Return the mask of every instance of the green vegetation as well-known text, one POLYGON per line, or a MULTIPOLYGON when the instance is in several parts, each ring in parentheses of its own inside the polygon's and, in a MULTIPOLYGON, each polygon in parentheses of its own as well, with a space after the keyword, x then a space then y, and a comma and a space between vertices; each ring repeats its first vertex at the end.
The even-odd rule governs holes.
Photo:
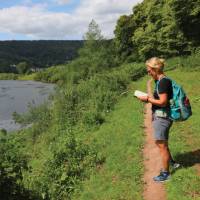
POLYGON ((13 73, 0 73, 0 80, 14 80, 18 79, 18 75, 13 73))
POLYGON ((17 72, 14 66, 12 65, 16 65, 21 62, 25 62, 29 63, 30 67, 36 70, 39 68, 45 68, 54 65, 65 63, 67 63, 77 57, 78 53, 78 49, 83 46, 83 41, 50 41, 46 40, 44 41, 0 41, 0 72, 17 72))
POLYGON ((200 199, 200 195, 199 191, 200 185, 199 167, 200 161, 200 151, 199 146, 200 142, 199 133, 200 128, 199 117, 200 108, 199 106, 200 98, 199 91, 200 85, 199 81, 200 71, 190 72, 188 71, 176 70, 169 73, 169 76, 181 83, 188 94, 190 98, 191 103, 193 110, 193 116, 187 121, 183 123, 174 123, 171 133, 170 142, 170 146, 175 159, 183 165, 183 167, 174 173, 171 180, 167 185, 168 199, 171 200, 190 200, 194 199, 195 200, 200 199))
POLYGON ((92 169, 97 167, 105 162, 105 158, 99 150, 99 145, 91 135, 106 119, 106 115, 113 110, 114 105, 131 80, 135 80, 139 77, 143 75, 144 71, 139 65, 128 65, 108 72, 94 75, 89 80, 81 80, 79 84, 68 85, 59 89, 54 97, 54 104, 50 107, 44 105, 37 108, 39 109, 31 109, 29 114, 20 116, 15 114, 15 119, 19 122, 26 124, 28 118, 29 123, 33 123, 32 127, 21 132, 21 133, 9 135, 8 140, 14 139, 24 144, 21 148, 22 152, 27 155, 28 159, 27 161, 31 171, 25 170, 23 182, 24 187, 35 192, 41 197, 48 199, 61 199, 68 198, 80 182, 89 176, 92 169))
MULTIPOLYGON (((132 95, 132 91, 137 88, 144 89, 146 80, 134 82, 130 85, 130 81, 136 80, 144 74, 143 68, 138 64, 128 64, 108 71, 104 73, 95 74, 86 80, 80 80, 75 84, 60 86, 53 98, 54 104, 50 106, 43 105, 35 109, 30 108, 30 113, 21 116, 15 115, 16 120, 24 124, 33 123, 32 127, 15 134, 5 136, 1 136, 12 144, 15 154, 12 154, 13 158, 19 161, 23 159, 27 167, 22 170, 23 178, 17 178, 13 183, 13 188, 25 188, 17 192, 19 198, 24 199, 23 195, 32 194, 44 199, 118 199, 122 198, 131 199, 133 196, 140 200, 143 186, 141 177, 143 173, 142 159, 143 131, 142 125, 143 111, 143 106, 133 99, 132 95), (131 92, 127 97, 125 91, 131 92), (113 105, 120 100, 116 106, 113 105)), ((188 200, 194 198, 190 195, 196 195, 198 186, 200 184, 195 171, 194 162, 198 163, 198 141, 195 139, 192 143, 191 139, 196 136, 197 137, 199 127, 197 114, 194 113, 199 108, 195 104, 198 99, 198 89, 199 85, 198 81, 188 84, 183 80, 192 80, 199 76, 199 72, 190 72, 187 67, 179 66, 179 61, 183 62, 184 58, 175 58, 168 61, 178 69, 168 72, 170 76, 175 79, 180 83, 184 83, 184 87, 191 98, 192 105, 195 109, 192 119, 185 123, 175 124, 171 138, 171 146, 173 154, 185 167, 173 174, 172 180, 168 185, 169 199, 183 198, 182 189, 188 184, 194 181, 192 188, 184 189, 188 196, 188 200), (173 182, 179 182, 180 188, 177 186, 175 191, 173 182), (188 149, 192 153, 185 157, 180 155, 188 153, 188 149), (194 160, 190 160, 194 150, 194 160), (194 133, 189 127, 194 127, 194 133), (194 85, 197 90, 193 91, 194 85), (184 129, 183 133, 179 132, 184 129), (188 136, 190 140, 188 144, 188 136), (183 178, 186 182, 182 182, 183 178)), ((9 165, 4 165, 3 170, 7 170, 15 164, 9 161, 9 165)), ((1 148, 8 148, 3 142, 1 148)), ((2 180, 7 180, 7 174, 2 180)), ((5 162, 4 156, 1 163, 5 162)), ((34 197, 28 196, 28 200, 34 197)), ((17 174, 22 172, 16 171, 17 174)))
MULTIPOLYGON (((183 123, 174 124, 170 143, 173 154, 177 161, 183 164, 183 167, 174 173, 170 182, 166 184, 169 200, 182 199, 187 200, 200 199, 198 189, 200 185, 200 179, 197 175, 199 169, 194 165, 199 163, 199 141, 198 137, 199 125, 199 89, 200 85, 198 79, 199 75, 200 59, 198 29, 199 10, 198 1, 194 1, 181 3, 175 0, 165 1, 147 0, 133 8, 133 15, 120 17, 115 32, 116 36, 114 40, 106 41, 102 35, 98 26, 93 20, 90 24, 88 31, 85 35, 85 43, 78 53, 79 57, 69 63, 51 67, 44 71, 40 71, 35 74, 15 77, 12 73, 13 78, 25 79, 29 78, 40 81, 56 83, 57 87, 54 95, 50 97, 52 102, 34 108, 30 105, 30 112, 22 115, 16 113, 12 114, 15 120, 25 125, 32 124, 27 128, 12 134, 6 134, 5 130, 1 130, 0 141, 0 188, 1 196, 9 200, 16 199, 51 200, 80 199, 84 200, 91 199, 103 200, 136 199, 142 199, 143 184, 142 179, 143 171, 142 156, 143 138, 143 105, 133 99, 132 93, 136 88, 145 89, 147 77, 141 79, 146 73, 144 65, 144 58, 151 56, 164 55, 171 58, 167 60, 167 74, 183 85, 190 98, 194 113, 191 119, 183 123), (194 28, 194 32, 189 35, 185 22, 194 28), (168 6, 172 6, 170 12, 168 6), (184 14, 185 10, 189 11, 184 14)), ((2 74, 6 79, 6 75, 2 74)))
POLYGON ((121 58, 125 61, 134 61, 139 59, 143 60, 156 55, 165 57, 188 55, 195 51, 195 49, 199 47, 200 43, 199 30, 200 17, 200 13, 199 0, 192 0, 189 2, 185 0, 184 1, 174 0, 145 0, 133 8, 133 14, 126 16, 121 16, 117 24, 115 31, 115 36, 116 47, 121 58))
POLYGON ((17 71, 19 74, 23 74, 30 73, 30 64, 29 64, 26 62, 21 62, 17 64, 16 67, 17 71))
POLYGON ((133 98, 133 92, 137 87, 141 87, 140 82, 134 82, 129 87, 130 92, 123 95, 119 103, 115 106, 115 110, 106 118, 106 122, 101 126, 99 130, 93 132, 92 137, 99 143, 99 150, 104 156, 106 160, 103 165, 99 165, 96 170, 92 174, 88 180, 84 181, 83 186, 75 192, 72 199, 86 200, 91 199, 98 200, 113 199, 111 200, 125 199, 129 200, 133 199, 142 200, 143 181, 142 183, 143 165, 142 151, 144 134, 143 128, 143 108, 137 100, 133 98))
POLYGON ((23 148, 21 147, 22 143, 20 144, 15 138, 11 138, 7 136, 5 131, 1 130, 0 133, 0 155, 1 153, 0 160, 0 190, 1 198, 4 199, 20 199, 24 200, 31 199, 35 200, 40 198, 35 194, 27 189, 23 187, 22 181, 23 179, 23 171, 25 170, 29 170, 27 163, 27 159, 23 151, 22 152, 23 148))

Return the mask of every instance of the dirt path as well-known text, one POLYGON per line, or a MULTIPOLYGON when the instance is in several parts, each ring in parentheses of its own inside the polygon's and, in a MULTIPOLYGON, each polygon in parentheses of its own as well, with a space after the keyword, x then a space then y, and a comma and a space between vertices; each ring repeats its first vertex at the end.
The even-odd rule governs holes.
MULTIPOLYGON (((143 153, 144 155, 144 164, 145 168, 144 179, 145 186, 143 195, 145 200, 166 200, 166 194, 164 186, 164 184, 160 183, 155 183, 152 178, 157 175, 159 174, 161 167, 161 161, 158 149, 155 144, 152 135, 152 130, 151 119, 152 121, 151 112, 151 104, 147 103, 149 104, 146 104, 145 121, 145 125, 146 139, 143 153)), ((148 87, 148 92, 150 95, 150 90, 148 87)))

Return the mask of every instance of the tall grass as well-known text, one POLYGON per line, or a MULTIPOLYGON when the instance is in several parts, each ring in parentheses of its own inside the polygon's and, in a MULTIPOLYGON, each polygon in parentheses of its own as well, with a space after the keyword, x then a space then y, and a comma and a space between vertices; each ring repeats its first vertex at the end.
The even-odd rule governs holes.
POLYGON ((194 54, 190 56, 180 57, 175 57, 167 60, 167 68, 168 70, 173 69, 179 68, 180 70, 189 71, 199 71, 200 69, 200 53, 196 53, 198 54, 194 54))
POLYGON ((15 80, 19 77, 18 76, 17 74, 9 73, 0 73, 0 80, 15 80))
POLYGON ((115 106, 115 110, 106 118, 106 122, 96 131, 91 133, 93 138, 97 141, 99 147, 98 151, 105 157, 105 161, 95 169, 90 178, 83 182, 83 186, 77 189, 72 199, 86 200, 90 199, 97 200, 116 200, 123 199, 130 200, 135 199, 139 200, 142 199, 143 181, 142 183, 143 165, 142 153, 143 143, 143 108, 139 102, 135 99, 134 99, 132 91, 138 87, 142 89, 145 88, 135 82, 130 86, 128 96, 125 98, 121 99, 119 103, 115 106))
MULTIPOLYGON (((200 185, 200 178, 199 174, 200 170, 200 146, 199 148, 200 140, 199 134, 200 126, 200 119, 199 115, 200 111, 200 84, 199 79, 200 75, 200 71, 196 71, 192 72, 180 70, 176 70, 168 73, 170 77, 174 79, 183 86, 190 100, 192 106, 193 114, 191 118, 187 121, 178 123, 174 123, 171 131, 170 142, 170 147, 173 155, 177 162, 181 163, 182 167, 178 170, 173 173, 171 181, 167 184, 168 200, 195 200, 200 199, 200 195, 199 191, 200 185)), ((193 61, 194 64, 197 61, 193 61)))

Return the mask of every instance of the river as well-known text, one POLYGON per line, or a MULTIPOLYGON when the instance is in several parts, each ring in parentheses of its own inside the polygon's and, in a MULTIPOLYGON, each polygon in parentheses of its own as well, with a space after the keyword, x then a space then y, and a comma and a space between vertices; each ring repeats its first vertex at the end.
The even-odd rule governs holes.
POLYGON ((48 100, 48 97, 50 94, 54 89, 54 85, 52 84, 48 84, 39 82, 31 81, 26 81, 6 80, 0 80, 0 129, 4 129, 8 131, 10 131, 17 130, 21 128, 21 124, 17 124, 13 121, 12 116, 13 112, 22 113, 27 112, 28 108, 27 105, 30 103, 35 105, 39 105, 43 103, 48 100))

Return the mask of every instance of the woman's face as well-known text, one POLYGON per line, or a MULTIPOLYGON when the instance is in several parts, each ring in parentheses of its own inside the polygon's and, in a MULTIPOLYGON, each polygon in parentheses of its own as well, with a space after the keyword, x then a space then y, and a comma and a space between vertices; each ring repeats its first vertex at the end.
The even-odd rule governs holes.
POLYGON ((157 79, 157 75, 156 71, 152 68, 148 66, 147 67, 147 71, 148 75, 150 75, 155 81, 157 79))

